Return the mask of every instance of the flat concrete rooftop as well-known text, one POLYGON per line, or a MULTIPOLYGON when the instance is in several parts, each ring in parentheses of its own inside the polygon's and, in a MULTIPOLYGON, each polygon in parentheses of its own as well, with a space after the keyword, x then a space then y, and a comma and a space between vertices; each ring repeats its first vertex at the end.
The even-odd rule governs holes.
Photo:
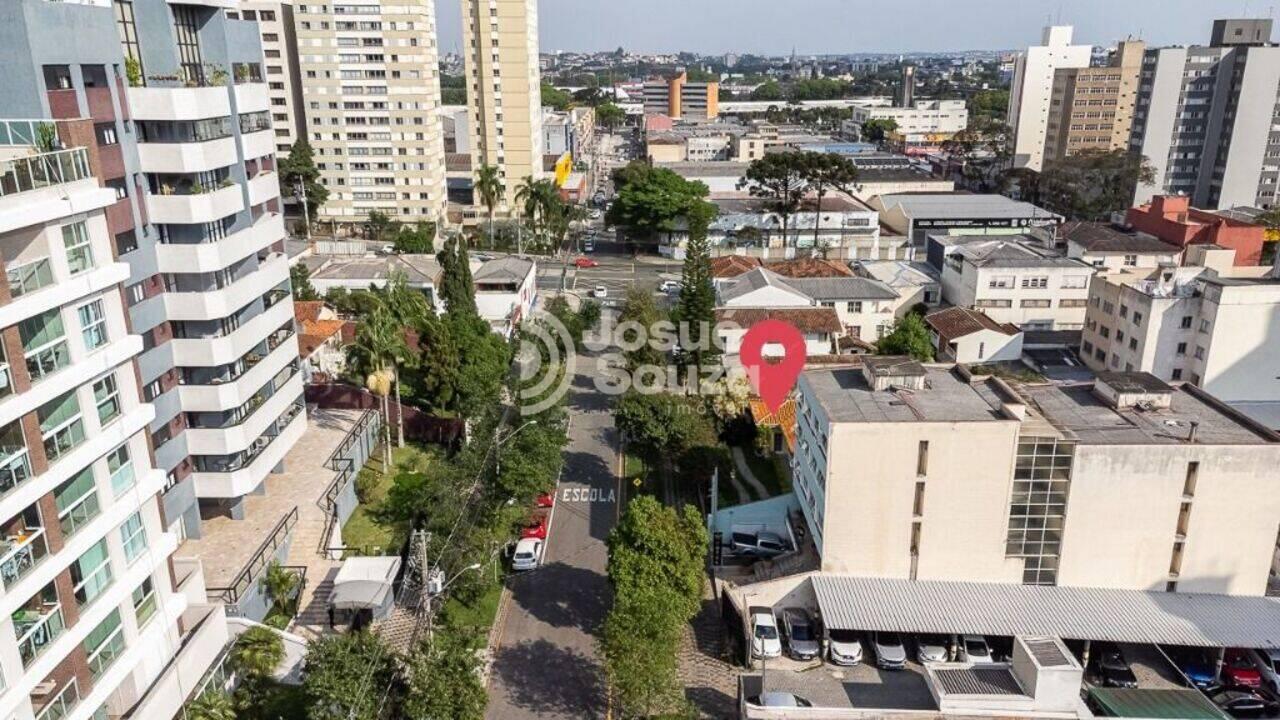
POLYGON ((925 371, 925 390, 871 390, 859 368, 820 369, 805 371, 800 380, 808 385, 832 422, 944 422, 993 421, 1002 419, 993 395, 983 383, 969 384, 950 367, 926 366, 925 371))

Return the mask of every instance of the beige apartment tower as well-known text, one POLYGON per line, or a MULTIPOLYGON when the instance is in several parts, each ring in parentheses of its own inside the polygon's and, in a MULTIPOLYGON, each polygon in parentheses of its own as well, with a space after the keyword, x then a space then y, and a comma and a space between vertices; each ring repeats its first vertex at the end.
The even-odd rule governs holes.
POLYGON ((1050 162, 1088 150, 1109 151, 1128 148, 1145 48, 1145 42, 1129 40, 1119 43, 1108 65, 1100 67, 1062 68, 1055 71, 1044 152, 1045 161, 1050 162))
POLYGON ((329 197, 320 214, 322 219, 343 222, 363 222, 374 209, 406 222, 444 221, 447 204, 434 0, 343 0, 338 3, 296 3, 294 16, 308 136, 329 197))
POLYGON ((505 207, 513 207, 516 188, 527 177, 542 176, 542 118, 538 45, 537 0, 461 0, 464 36, 464 66, 468 84, 467 97, 473 129, 471 151, 473 172, 486 164, 497 167, 505 187, 505 207))

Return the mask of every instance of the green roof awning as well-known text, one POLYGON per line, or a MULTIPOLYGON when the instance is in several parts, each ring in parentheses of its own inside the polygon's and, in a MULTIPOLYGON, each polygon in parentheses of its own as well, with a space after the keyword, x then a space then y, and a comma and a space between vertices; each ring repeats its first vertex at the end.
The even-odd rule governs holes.
POLYGON ((1215 720, 1229 720, 1229 716, 1222 711, 1197 690, 1189 689, 1098 688, 1090 688, 1089 693, 1097 710, 1111 717, 1154 719, 1215 720))

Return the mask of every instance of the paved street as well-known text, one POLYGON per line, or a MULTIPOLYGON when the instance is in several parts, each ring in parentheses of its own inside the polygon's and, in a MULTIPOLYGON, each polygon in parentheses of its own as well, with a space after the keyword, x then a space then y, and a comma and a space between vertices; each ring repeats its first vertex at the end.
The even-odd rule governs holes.
POLYGON ((598 251, 588 256, 600 263, 598 267, 573 270, 569 288, 585 298, 589 296, 597 286, 602 285, 607 289, 608 297, 616 306, 620 304, 630 286, 656 289, 663 280, 679 280, 681 276, 681 264, 673 261, 661 261, 654 258, 646 258, 637 262, 630 255, 610 252, 614 248, 602 246, 598 251))
POLYGON ((512 602, 500 619, 486 717, 492 720, 531 718, 604 718, 606 690, 598 649, 598 636, 609 606, 605 540, 617 517, 615 435, 607 397, 596 392, 589 375, 595 368, 591 357, 581 357, 570 398, 571 427, 565 467, 556 502, 556 509, 543 568, 511 578, 512 602))

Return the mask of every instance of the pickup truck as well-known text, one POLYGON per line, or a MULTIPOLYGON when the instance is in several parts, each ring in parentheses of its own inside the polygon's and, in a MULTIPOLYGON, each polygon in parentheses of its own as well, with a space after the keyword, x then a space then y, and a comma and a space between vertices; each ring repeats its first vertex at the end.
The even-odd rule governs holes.
POLYGON ((789 543, 776 533, 764 531, 754 533, 742 532, 732 532, 732 552, 737 555, 764 558, 770 558, 787 552, 791 550, 789 543))

